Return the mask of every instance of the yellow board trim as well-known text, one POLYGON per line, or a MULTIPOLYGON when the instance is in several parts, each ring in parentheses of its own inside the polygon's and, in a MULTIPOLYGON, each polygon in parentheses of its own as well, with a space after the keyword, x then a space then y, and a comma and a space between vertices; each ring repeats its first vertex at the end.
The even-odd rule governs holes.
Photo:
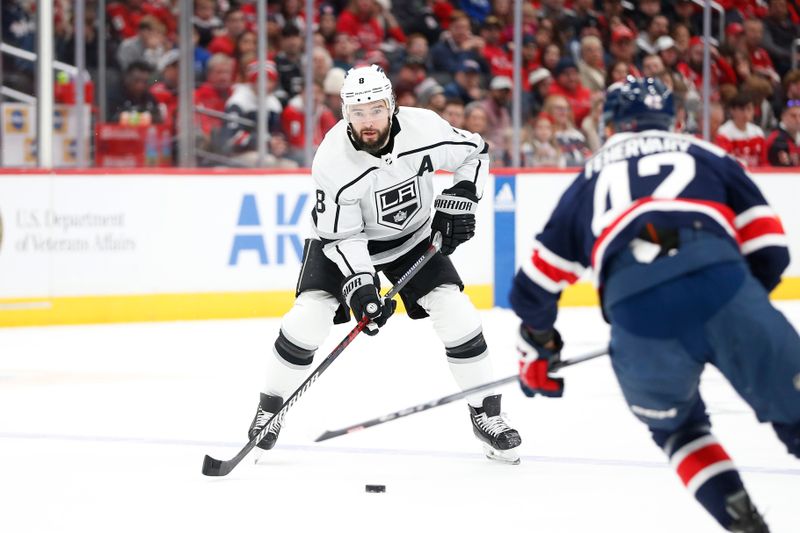
MULTIPOLYGON (((0 299, 0 327, 158 321, 277 317, 287 313, 294 301, 294 291, 265 291, 257 292, 202 293, 185 294, 179 293, 144 295, 119 295, 45 298, 0 299)), ((493 289, 491 285, 467 286, 465 291, 478 308, 487 309, 493 307, 493 289)), ((404 310, 400 301, 399 308, 404 310)))
POLYGON ((580 282, 566 288, 562 293, 559 303, 559 307, 584 306, 595 306, 599 305, 599 299, 596 288, 590 283, 584 282, 580 282))
MULTIPOLYGON (((0 299, 0 327, 160 321, 250 318, 279 317, 289 310, 294 300, 293 291, 264 291, 260 292, 247 292, 98 296, 0 299)), ((577 283, 563 291, 559 306, 595 306, 599 303, 596 291, 590 283, 577 283)), ((469 285, 464 290, 479 309, 489 309, 493 307, 493 285, 469 285)), ((800 278, 786 278, 771 294, 772 300, 785 300, 800 299, 800 278)), ((398 309, 403 311, 402 301, 398 309)))
POLYGON ((771 299, 776 300, 789 300, 800 299, 800 277, 792 277, 790 278, 784 278, 781 282, 770 294, 771 299))

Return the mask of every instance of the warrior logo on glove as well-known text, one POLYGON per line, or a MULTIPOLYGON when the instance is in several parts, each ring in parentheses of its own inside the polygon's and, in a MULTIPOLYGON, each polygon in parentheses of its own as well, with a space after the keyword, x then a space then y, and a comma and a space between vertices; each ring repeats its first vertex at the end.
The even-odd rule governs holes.
POLYGON ((466 200, 462 201, 458 200, 447 199, 440 196, 434 201, 434 209, 445 211, 453 214, 461 212, 469 213, 474 211, 476 206, 474 202, 466 200))
POLYGON ((435 212, 431 226, 433 236, 438 231, 442 236, 442 245, 441 250, 443 254, 450 255, 461 244, 472 238, 475 233, 475 215, 478 199, 475 186, 472 182, 462 181, 457 183, 452 187, 443 191, 441 195, 437 196, 434 201, 435 212))
POLYGON ((396 307, 396 302, 391 299, 381 297, 379 293, 379 281, 378 276, 370 273, 357 273, 345 279, 342 285, 342 296, 347 304, 351 309, 357 320, 367 317, 369 322, 363 332, 371 336, 377 334, 380 327, 382 327, 393 313, 396 307))

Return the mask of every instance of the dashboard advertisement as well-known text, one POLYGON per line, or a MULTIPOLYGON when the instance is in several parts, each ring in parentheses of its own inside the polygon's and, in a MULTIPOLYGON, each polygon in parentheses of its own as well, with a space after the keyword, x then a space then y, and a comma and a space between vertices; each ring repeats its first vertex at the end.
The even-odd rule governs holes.
MULTIPOLYGON (((302 257, 304 240, 312 235, 311 220, 315 189, 308 173, 217 171, 205 174, 195 171, 58 171, 54 172, 5 170, 0 176, 0 325, 15 325, 280 316, 291 306, 302 257)), ((515 269, 529 256, 534 235, 544 224, 563 191, 573 179, 574 172, 496 172, 487 182, 478 211, 477 235, 451 256, 473 300, 480 309, 507 305, 507 294, 515 269)), ((753 173, 753 177, 784 222, 793 258, 800 256, 800 213, 793 207, 793 184, 800 176, 789 173, 753 173)), ((588 277, 564 292, 563 305, 591 305, 597 302, 588 277)), ((793 260, 783 285, 772 296, 800 298, 800 266, 793 260)), ((451 184, 451 174, 437 174, 434 179, 437 192, 451 184)))

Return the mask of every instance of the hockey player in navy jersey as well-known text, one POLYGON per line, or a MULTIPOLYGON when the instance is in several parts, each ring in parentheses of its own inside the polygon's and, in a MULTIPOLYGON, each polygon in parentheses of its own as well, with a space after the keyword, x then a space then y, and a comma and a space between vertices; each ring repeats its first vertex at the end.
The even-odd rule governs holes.
POLYGON ((768 297, 790 260, 780 220, 740 165, 718 147, 670 131, 673 119, 672 95, 658 80, 630 78, 609 90, 603 113, 615 132, 564 193, 543 230, 537 235, 532 254, 515 276, 511 297, 512 306, 522 321, 519 332, 520 382, 527 395, 561 396, 564 380, 548 376, 549 365, 558 360, 563 343, 554 326, 560 292, 590 267, 600 292, 603 315, 611 325, 610 355, 613 367, 631 412, 649 427, 653 440, 663 449, 685 486, 722 527, 730 531, 760 533, 769 530, 748 495, 730 457, 710 431, 710 421, 697 386, 705 363, 716 366, 755 412, 761 422, 770 422, 790 453, 800 458, 800 340, 794 328, 770 303, 768 297))
MULTIPOLYGON (((357 320, 368 316, 367 334, 375 335, 394 311, 395 302, 379 296, 379 270, 394 284, 427 249, 433 232, 442 234, 442 248, 399 292, 411 319, 431 318, 432 326, 443 344, 452 375, 463 390, 492 381, 492 367, 478 312, 463 291, 462 282, 448 255, 474 235, 476 207, 488 174, 488 147, 480 135, 455 128, 430 110, 396 106, 391 83, 381 68, 374 65, 349 70, 341 90, 344 118, 327 133, 314 158, 311 172, 317 188, 312 218, 317 238, 307 240, 293 308, 285 315, 268 361, 267 381, 248 435, 253 438, 309 373, 314 355, 334 324, 349 321, 351 310, 357 320), (435 170, 453 171, 453 185, 434 198, 432 180, 435 170)), ((488 458, 516 464, 520 461, 515 450, 522 442, 517 431, 509 427, 501 415, 500 394, 481 393, 467 397, 474 434, 483 442, 488 458)), ((274 445, 281 427, 276 427, 257 445, 268 450, 274 445)))

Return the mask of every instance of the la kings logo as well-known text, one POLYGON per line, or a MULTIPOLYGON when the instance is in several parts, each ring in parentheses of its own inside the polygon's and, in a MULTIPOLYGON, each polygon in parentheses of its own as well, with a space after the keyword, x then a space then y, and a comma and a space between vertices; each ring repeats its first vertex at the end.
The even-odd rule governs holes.
POLYGON ((418 181, 417 175, 399 184, 375 192, 377 223, 398 230, 404 229, 412 218, 420 209, 420 205, 418 181))

